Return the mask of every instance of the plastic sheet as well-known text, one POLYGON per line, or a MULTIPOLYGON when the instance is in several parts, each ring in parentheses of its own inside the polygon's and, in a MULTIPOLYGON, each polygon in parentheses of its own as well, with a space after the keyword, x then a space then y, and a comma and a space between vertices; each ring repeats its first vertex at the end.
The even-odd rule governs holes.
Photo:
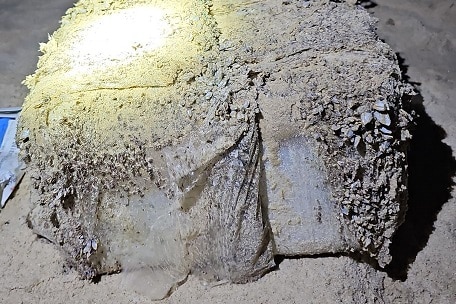
POLYGON ((19 160, 18 156, 19 150, 16 145, 15 136, 17 125, 17 118, 21 108, 17 107, 12 108, 0 108, 0 184, 0 189, 1 199, 0 206, 3 208, 14 189, 20 181, 24 174, 24 164, 19 160))

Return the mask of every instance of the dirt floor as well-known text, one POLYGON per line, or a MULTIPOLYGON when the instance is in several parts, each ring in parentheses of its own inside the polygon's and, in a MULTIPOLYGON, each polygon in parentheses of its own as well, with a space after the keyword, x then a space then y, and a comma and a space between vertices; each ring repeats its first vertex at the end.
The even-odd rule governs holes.
MULTIPOLYGON (((277 270, 267 274, 257 282, 240 285, 224 284, 210 286, 192 276, 163 303, 456 303, 456 265, 454 257, 456 250, 456 205, 454 189, 456 134, 456 0, 379 0, 374 2, 360 1, 379 19, 378 35, 396 50, 407 79, 415 85, 420 94, 414 99, 414 110, 419 114, 409 155, 409 208, 405 221, 394 238, 392 247, 393 263, 384 271, 378 271, 363 263, 358 263, 346 256, 291 259, 282 261, 277 270)), ((124 277, 120 274, 104 276, 97 282, 81 281, 74 270, 66 268, 59 252, 53 244, 33 234, 26 224, 26 218, 29 208, 29 183, 26 177, 14 196, 0 212, 0 303, 148 303, 147 298, 124 288, 124 277)), ((47 33, 52 33, 58 26, 58 21, 66 9, 72 5, 73 0, 0 0, 0 107, 21 105, 27 91, 20 84, 21 80, 34 71, 37 59, 38 42, 47 40, 47 33)))

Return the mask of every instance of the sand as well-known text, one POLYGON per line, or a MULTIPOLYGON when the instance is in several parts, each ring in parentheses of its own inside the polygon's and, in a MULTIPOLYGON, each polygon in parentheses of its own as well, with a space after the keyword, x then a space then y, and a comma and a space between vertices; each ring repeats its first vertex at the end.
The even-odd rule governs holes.
MULTIPOLYGON (((169 298, 161 303, 409 303, 455 303, 456 293, 454 253, 456 249, 456 205, 452 188, 456 165, 453 157, 456 146, 455 120, 456 116, 455 92, 456 72, 456 12, 455 1, 405 1, 383 0, 375 4, 366 3, 372 13, 379 18, 378 34, 399 53, 410 82, 415 83, 420 94, 416 99, 416 111, 420 114, 410 152, 409 209, 404 224, 393 241, 393 265, 385 271, 377 271, 365 263, 358 263, 346 256, 326 256, 284 260, 275 271, 269 273, 256 282, 246 284, 209 286, 192 276, 169 298)), ((26 224, 26 218, 29 208, 29 184, 26 178, 0 214, 0 269, 2 276, 0 292, 0 303, 145 303, 148 299, 124 288, 121 274, 103 276, 96 282, 80 280, 74 270, 66 268, 60 254, 53 244, 33 234, 26 224)), ((21 105, 26 92, 19 82, 35 69, 38 42, 47 40, 47 33, 54 31, 63 12, 72 5, 72 1, 60 0, 46 1, 30 0, 24 1, 2 0, 0 4, 0 76, 1 106, 21 105)))

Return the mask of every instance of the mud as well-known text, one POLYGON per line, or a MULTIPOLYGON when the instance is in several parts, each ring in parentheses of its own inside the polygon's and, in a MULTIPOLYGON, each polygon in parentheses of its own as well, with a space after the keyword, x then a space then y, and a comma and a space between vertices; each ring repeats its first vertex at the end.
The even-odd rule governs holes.
POLYGON ((121 270, 157 278, 151 297, 163 298, 191 273, 211 281, 247 282, 258 278, 273 267, 273 255, 298 255, 343 252, 359 252, 375 259, 382 268, 390 262, 389 243, 406 210, 406 148, 410 135, 408 128, 412 118, 402 101, 412 90, 402 82, 395 54, 373 32, 373 20, 364 10, 327 1, 277 3, 211 2, 193 1, 170 3, 145 1, 104 3, 81 1, 62 18, 62 26, 40 48, 42 52, 36 72, 25 80, 29 89, 18 129, 18 141, 32 181, 32 210, 27 221, 35 232, 61 246, 68 262, 86 279, 121 270), (139 9, 153 17, 139 17, 145 28, 127 28, 115 37, 104 30, 110 20, 127 22, 128 12, 138 15, 139 9), (152 25, 159 32, 130 40, 129 36, 152 25), (96 43, 107 44, 111 39, 120 39, 118 49, 96 48, 96 43), (303 157, 310 157, 309 168, 294 165, 303 157), (272 25, 278 25, 272 31, 258 31, 272 25), (292 157, 287 149, 297 150, 292 157))

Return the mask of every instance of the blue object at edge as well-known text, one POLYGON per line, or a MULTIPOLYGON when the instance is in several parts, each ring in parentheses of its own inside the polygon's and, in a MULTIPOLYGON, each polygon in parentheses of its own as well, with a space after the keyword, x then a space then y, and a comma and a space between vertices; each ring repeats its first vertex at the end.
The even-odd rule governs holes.
POLYGON ((9 121, 12 118, 0 118, 0 147, 2 143, 7 130, 9 121))

